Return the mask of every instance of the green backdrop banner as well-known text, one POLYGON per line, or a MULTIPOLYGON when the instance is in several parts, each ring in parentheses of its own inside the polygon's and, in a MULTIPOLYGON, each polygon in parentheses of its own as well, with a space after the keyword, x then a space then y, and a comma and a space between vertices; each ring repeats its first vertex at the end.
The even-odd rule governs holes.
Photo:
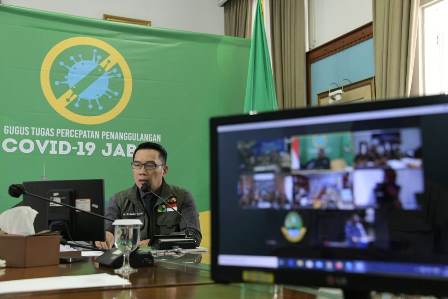
POLYGON ((184 187, 193 192, 201 212, 209 209, 209 162, 208 121, 211 116, 242 112, 249 52, 249 41, 243 39, 149 28, 37 11, 0 5, 0 96, 1 100, 0 119, 0 163, 1 167, 0 186, 0 212, 18 203, 7 195, 8 184, 25 181, 47 179, 51 180, 95 178, 104 178, 107 196, 132 185, 130 164, 133 148, 142 141, 161 142, 169 150, 167 181, 184 187))

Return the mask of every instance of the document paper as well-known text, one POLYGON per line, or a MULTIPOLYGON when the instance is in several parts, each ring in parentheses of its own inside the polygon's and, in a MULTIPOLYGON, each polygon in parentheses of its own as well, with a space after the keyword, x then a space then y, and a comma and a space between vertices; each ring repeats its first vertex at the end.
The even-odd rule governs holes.
POLYGON ((120 277, 120 276, 104 273, 100 274, 85 275, 71 276, 63 276, 40 278, 15 280, 0 282, 0 294, 16 293, 21 292, 28 292, 49 291, 69 289, 88 288, 116 286, 130 286, 131 284, 128 280, 120 277))

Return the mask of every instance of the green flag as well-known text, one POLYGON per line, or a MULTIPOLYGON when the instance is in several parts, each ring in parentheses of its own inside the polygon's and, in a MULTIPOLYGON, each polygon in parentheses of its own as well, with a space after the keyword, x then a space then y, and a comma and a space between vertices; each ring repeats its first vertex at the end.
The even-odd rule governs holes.
POLYGON ((246 89, 244 107, 245 113, 277 110, 278 107, 270 60, 269 49, 267 43, 265 32, 260 0, 258 0, 252 36, 246 89))

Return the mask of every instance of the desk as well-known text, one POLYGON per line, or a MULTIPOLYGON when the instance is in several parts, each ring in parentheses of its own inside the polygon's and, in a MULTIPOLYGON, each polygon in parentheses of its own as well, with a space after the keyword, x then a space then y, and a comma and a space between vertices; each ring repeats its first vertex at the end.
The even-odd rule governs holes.
POLYGON ((281 294, 276 297, 273 293, 267 292, 263 289, 258 291, 257 288, 248 288, 244 289, 241 285, 232 285, 211 284, 207 285, 176 286, 166 287, 142 288, 134 288, 118 290, 88 290, 66 293, 57 293, 33 294, 32 298, 43 299, 43 298, 56 299, 60 298, 67 299, 80 298, 84 299, 99 298, 160 298, 173 299, 177 298, 188 299, 212 299, 216 298, 229 299, 239 298, 250 299, 271 299, 275 298, 282 299, 312 299, 316 298, 314 295, 303 293, 288 289, 284 289, 281 294))
MULTIPOLYGON (((276 296, 280 298, 291 298, 310 299, 316 297, 312 294, 296 290, 281 288, 279 294, 274 294, 270 291, 273 287, 267 286, 240 284, 215 284, 210 277, 209 266, 200 263, 200 256, 196 255, 186 255, 176 258, 171 257, 166 259, 157 258, 154 267, 139 268, 137 273, 131 274, 129 278, 132 285, 125 287, 66 290, 34 293, 23 293, 18 295, 22 298, 62 298, 66 299, 75 298, 196 298, 272 298, 276 296)), ((113 269, 100 267, 92 260, 70 264, 62 264, 54 266, 23 268, 12 268, 0 269, 0 281, 67 275, 81 275, 101 273, 108 273, 113 274, 113 269)), ((16 298, 18 294, 8 296, 16 298)))

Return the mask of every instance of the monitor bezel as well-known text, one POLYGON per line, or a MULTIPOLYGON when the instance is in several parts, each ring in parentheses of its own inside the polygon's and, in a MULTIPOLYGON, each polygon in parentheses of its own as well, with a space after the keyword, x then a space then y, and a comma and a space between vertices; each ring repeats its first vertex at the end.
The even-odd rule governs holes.
POLYGON ((248 124, 265 121, 271 121, 320 116, 375 111, 413 107, 430 106, 442 104, 448 105, 448 96, 444 95, 429 96, 400 99, 395 99, 353 104, 333 105, 322 107, 312 107, 261 113, 252 115, 243 114, 228 116, 214 117, 210 119, 210 179, 211 237, 212 252, 211 257, 211 271, 212 279, 218 282, 244 282, 242 275, 243 270, 251 270, 272 273, 275 283, 309 286, 330 287, 337 287, 350 290, 359 291, 375 290, 382 291, 401 292, 413 294, 447 295, 446 284, 447 280, 441 279, 418 277, 393 277, 384 275, 368 274, 353 274, 344 272, 304 271, 297 269, 292 270, 286 269, 274 269, 227 266, 218 265, 218 258, 220 245, 219 228, 220 218, 219 212, 218 167, 218 127, 225 125, 240 124, 248 124))

